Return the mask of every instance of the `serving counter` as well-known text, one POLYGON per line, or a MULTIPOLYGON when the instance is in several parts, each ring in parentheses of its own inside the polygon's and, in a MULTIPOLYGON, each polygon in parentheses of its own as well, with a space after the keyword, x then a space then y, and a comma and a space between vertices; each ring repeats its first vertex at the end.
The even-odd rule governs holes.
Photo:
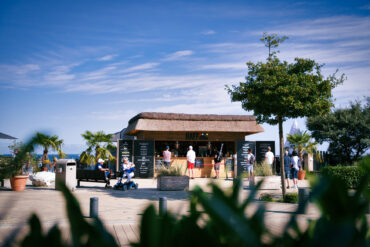
MULTIPOLYGON (((214 159, 211 157, 197 157, 193 171, 195 178, 211 178, 216 176, 214 169, 214 159)), ((219 177, 222 178, 227 178, 233 177, 234 164, 232 158, 223 158, 220 166, 220 170, 219 177), (225 167, 225 162, 227 163, 227 167, 225 167), (226 175, 227 172, 227 177, 226 175)), ((188 175, 187 162, 187 157, 171 157, 171 167, 179 167, 183 175, 188 175)), ((163 165, 163 157, 155 157, 154 171, 154 176, 157 177, 157 172, 163 165)))

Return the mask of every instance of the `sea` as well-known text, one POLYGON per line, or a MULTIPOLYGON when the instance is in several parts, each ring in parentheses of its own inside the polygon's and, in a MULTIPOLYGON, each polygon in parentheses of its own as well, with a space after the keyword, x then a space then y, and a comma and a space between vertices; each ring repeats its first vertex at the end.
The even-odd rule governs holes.
MULTIPOLYGON (((67 158, 66 156, 65 159, 79 159, 80 155, 81 154, 67 154, 67 158)), ((59 155, 57 154, 49 154, 48 157, 49 155, 49 160, 52 160, 54 156, 55 157, 58 159, 59 159, 59 155)), ((11 154, 1 154, 1 156, 5 156, 10 157, 13 155, 11 154)), ((37 158, 41 160, 42 154, 37 154, 37 158)))

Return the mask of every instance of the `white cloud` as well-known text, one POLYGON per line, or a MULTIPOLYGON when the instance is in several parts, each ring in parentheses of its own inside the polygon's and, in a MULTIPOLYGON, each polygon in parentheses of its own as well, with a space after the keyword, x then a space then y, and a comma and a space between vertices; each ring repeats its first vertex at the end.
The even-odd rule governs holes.
POLYGON ((190 50, 181 50, 183 51, 178 51, 174 53, 167 55, 166 58, 163 59, 163 61, 173 61, 178 60, 191 55, 195 53, 194 52, 190 50))
POLYGON ((101 57, 97 60, 100 61, 109 61, 115 58, 117 55, 107 55, 102 57, 101 57))
POLYGON ((204 35, 213 35, 217 33, 213 30, 207 30, 201 33, 204 35))
POLYGON ((146 70, 152 69, 158 66, 160 64, 158 63, 146 63, 138 65, 122 70, 122 72, 126 73, 130 72, 146 70))

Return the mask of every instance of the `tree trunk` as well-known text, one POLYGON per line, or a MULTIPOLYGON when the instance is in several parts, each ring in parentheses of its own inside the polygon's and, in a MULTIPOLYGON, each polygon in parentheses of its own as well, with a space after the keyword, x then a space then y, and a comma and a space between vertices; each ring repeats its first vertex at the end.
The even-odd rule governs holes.
POLYGON ((284 144, 283 133, 283 124, 282 117, 278 116, 279 134, 280 153, 280 168, 281 178, 282 194, 284 199, 286 194, 285 180, 285 176, 284 159, 284 152, 283 148, 284 144))

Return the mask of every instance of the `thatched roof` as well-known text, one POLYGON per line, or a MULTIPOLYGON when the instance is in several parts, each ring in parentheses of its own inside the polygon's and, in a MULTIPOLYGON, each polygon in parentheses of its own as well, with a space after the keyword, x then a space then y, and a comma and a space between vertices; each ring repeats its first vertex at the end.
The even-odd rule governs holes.
POLYGON ((257 124, 254 116, 236 115, 214 115, 192 114, 159 113, 145 112, 137 115, 131 119, 124 135, 134 135, 140 131, 154 131, 177 132, 239 132, 249 134, 262 132, 265 130, 258 124, 257 124))

